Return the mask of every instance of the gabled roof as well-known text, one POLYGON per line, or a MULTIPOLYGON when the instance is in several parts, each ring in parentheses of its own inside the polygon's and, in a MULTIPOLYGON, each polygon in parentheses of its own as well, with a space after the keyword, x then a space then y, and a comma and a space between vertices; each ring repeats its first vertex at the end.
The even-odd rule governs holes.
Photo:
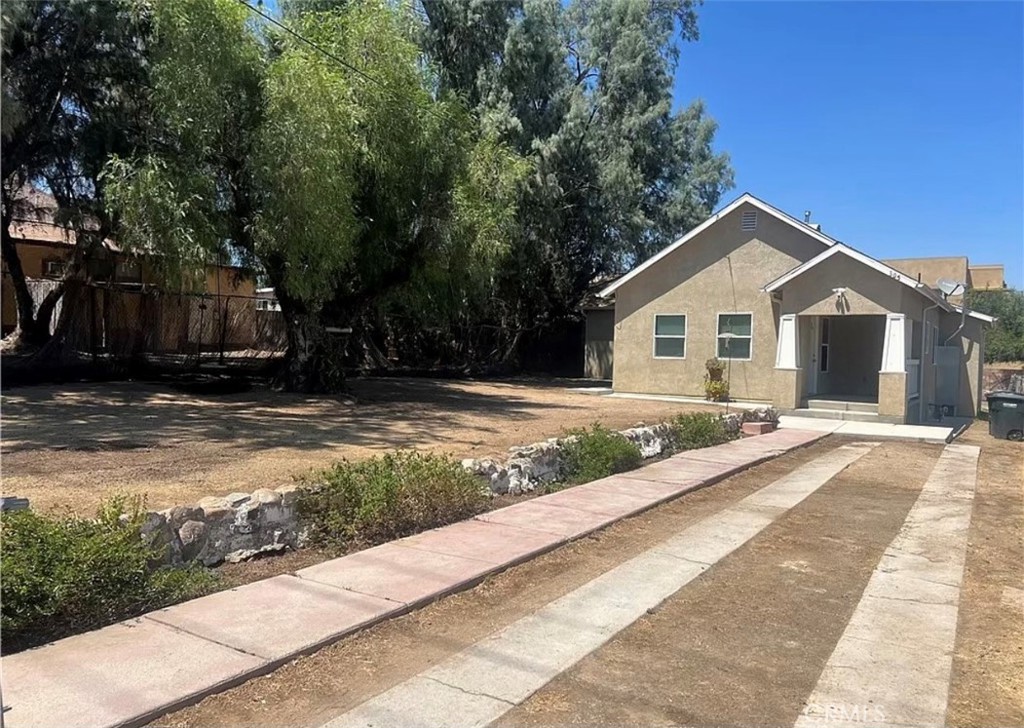
POLYGON ((743 204, 749 204, 808 235, 827 246, 834 246, 838 241, 748 193, 744 194, 712 215, 702 223, 650 258, 600 291, 598 296, 607 297, 619 287, 659 261, 713 225, 723 217, 734 211, 743 204))
POLYGON ((835 245, 770 282, 762 289, 766 292, 771 293, 835 255, 844 255, 865 265, 918 292, 947 311, 953 311, 953 306, 932 289, 913 278, 897 271, 896 269, 842 243, 836 243, 835 245))

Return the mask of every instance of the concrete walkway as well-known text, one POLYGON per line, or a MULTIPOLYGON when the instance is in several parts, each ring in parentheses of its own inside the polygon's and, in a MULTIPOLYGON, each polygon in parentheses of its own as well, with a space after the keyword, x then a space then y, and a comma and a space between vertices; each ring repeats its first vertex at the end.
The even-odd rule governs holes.
MULTIPOLYGON (((306 654, 384 619, 397 616, 444 595, 468 588, 487 576, 642 511, 824 437, 826 433, 789 429, 712 448, 683 453, 640 469, 548 495, 309 568, 164 609, 148 615, 2 659, 6 728, 139 726, 163 714, 271 670, 301 654, 306 654)), ((706 532, 712 550, 726 547, 714 532, 706 532)), ((780 503, 751 504, 754 511, 769 512, 780 503)), ((796 497, 785 490, 778 498, 796 497)))
POLYGON ((780 429, 810 430, 849 436, 877 438, 895 438, 940 443, 954 430, 950 427, 922 425, 893 424, 877 422, 859 422, 797 416, 781 415, 779 425, 780 429))

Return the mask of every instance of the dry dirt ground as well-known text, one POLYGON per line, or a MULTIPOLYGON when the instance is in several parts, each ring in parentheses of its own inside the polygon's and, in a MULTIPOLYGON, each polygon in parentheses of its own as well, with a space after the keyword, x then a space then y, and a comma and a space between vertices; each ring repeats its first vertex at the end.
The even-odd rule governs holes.
POLYGON ((152 509, 190 503, 202 497, 286 484, 295 476, 342 458, 358 458, 397 448, 441 450, 460 458, 502 454, 509 448, 556 436, 566 429, 598 422, 617 428, 658 421, 701 406, 599 397, 568 390, 581 382, 540 380, 487 382, 416 379, 362 379, 351 382, 355 401, 342 397, 304 397, 260 388, 244 393, 219 396, 187 394, 166 386, 136 383, 90 384, 19 388, 2 395, 2 494, 28 497, 35 509, 51 511, 70 508, 90 515, 101 498, 119 492, 146 494, 152 509))
MULTIPOLYGON (((506 715, 498 725, 652 726, 793 726, 886 545, 894 538, 942 449, 939 445, 888 441, 872 450, 752 540, 506 715)), ((836 435, 619 524, 491 578, 475 588, 373 628, 152 724, 161 728, 225 728, 239 726, 318 726, 525 616, 701 519, 845 442, 836 435)), ((1021 602, 1024 519, 1024 453, 1019 445, 989 440, 983 424, 970 430, 963 441, 983 447, 970 533, 946 723, 957 728, 1024 725, 1024 609, 1021 602)))

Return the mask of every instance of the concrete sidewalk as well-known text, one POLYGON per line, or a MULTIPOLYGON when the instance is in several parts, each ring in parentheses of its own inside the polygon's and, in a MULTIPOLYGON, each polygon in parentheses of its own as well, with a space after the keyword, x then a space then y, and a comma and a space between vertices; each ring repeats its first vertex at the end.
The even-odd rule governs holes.
POLYGON ((895 438, 940 443, 945 442, 946 437, 953 431, 952 427, 926 425, 895 424, 876 422, 860 422, 786 415, 781 415, 779 425, 781 429, 794 429, 860 437, 879 438, 895 438))
POLYGON ((397 616, 447 594, 469 588, 485 577, 606 526, 823 437, 828 433, 788 429, 712 448, 686 452, 631 472, 571 488, 302 570, 163 609, 138 618, 2 659, 6 728, 136 726, 277 667, 386 618, 397 616))

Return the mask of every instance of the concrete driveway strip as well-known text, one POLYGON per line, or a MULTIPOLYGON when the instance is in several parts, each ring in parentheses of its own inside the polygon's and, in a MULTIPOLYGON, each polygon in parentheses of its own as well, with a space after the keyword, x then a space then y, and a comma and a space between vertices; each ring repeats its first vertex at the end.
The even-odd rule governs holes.
POLYGON ((324 728, 406 728, 443 726, 457 728, 488 725, 596 649, 737 548, 756 536, 762 529, 872 448, 871 444, 839 447, 758 492, 776 499, 786 495, 788 506, 763 505, 750 497, 691 526, 662 544, 624 563, 460 653, 360 705, 326 724, 324 728))
POLYGON ((973 445, 947 445, 901 529, 883 555, 801 715, 795 724, 797 728, 848 726, 944 726, 957 623, 959 600, 980 450, 973 445))

